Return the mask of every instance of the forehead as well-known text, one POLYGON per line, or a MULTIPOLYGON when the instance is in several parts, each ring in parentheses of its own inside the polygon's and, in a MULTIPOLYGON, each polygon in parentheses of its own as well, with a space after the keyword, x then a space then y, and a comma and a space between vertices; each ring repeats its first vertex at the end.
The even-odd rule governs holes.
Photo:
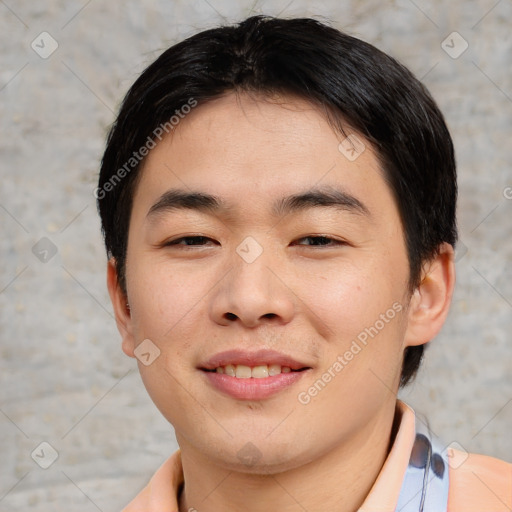
POLYGON ((302 99, 293 97, 267 98, 232 93, 197 107, 184 117, 172 132, 163 139, 147 156, 140 171, 142 175, 136 190, 134 204, 145 202, 146 214, 153 210, 166 191, 203 192, 218 199, 217 206, 223 206, 227 213, 266 208, 271 215, 283 207, 283 198, 302 193, 313 189, 345 194, 345 198, 360 205, 359 212, 373 212, 377 215, 387 208, 393 210, 395 206, 372 147, 360 136, 347 129, 344 135, 335 131, 320 108, 302 99), (350 149, 351 143, 356 151, 350 149))

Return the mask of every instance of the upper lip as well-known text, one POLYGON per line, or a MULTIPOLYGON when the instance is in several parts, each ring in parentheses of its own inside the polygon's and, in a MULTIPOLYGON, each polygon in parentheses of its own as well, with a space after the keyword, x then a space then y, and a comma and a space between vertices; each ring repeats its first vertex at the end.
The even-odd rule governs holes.
POLYGON ((225 366, 229 364, 236 365, 243 365, 251 367, 263 365, 271 365, 273 364, 291 368, 293 370, 297 370, 310 367, 307 364, 296 360, 288 355, 271 350, 265 349, 254 351, 245 351, 236 349, 217 353, 198 368, 205 370, 213 370, 218 367, 225 366))

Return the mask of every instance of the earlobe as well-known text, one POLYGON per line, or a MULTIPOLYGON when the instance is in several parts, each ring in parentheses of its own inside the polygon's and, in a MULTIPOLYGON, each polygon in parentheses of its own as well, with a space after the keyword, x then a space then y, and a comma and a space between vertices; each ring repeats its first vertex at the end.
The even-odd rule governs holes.
POLYGON ((132 321, 130 307, 126 297, 119 284, 116 261, 114 257, 109 259, 107 269, 107 285, 115 316, 117 326, 122 338, 122 349, 125 354, 131 357, 134 357, 135 342, 132 330, 132 321))
POLYGON ((433 339, 440 331, 448 315, 455 283, 454 249, 449 243, 444 243, 440 246, 438 255, 425 267, 421 283, 412 295, 408 311, 408 323, 404 339, 404 346, 414 346, 424 344, 433 339))

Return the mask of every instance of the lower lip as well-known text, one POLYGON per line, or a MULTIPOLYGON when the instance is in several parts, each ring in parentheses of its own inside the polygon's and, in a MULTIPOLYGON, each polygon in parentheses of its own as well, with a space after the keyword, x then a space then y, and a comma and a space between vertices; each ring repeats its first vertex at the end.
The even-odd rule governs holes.
POLYGON ((220 391, 236 399, 243 400, 261 400, 269 397, 289 387, 301 379, 308 370, 303 370, 275 375, 263 378, 238 378, 227 375, 214 372, 203 371, 211 384, 220 391))

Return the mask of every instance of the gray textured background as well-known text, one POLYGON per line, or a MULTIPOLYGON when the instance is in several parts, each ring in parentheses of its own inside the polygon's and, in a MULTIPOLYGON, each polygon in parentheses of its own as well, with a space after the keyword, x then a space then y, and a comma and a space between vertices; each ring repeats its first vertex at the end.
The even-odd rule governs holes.
MULTIPOLYGON (((511 226, 512 198, 512 128, 512 0, 452 1, 241 1, 227 0, 161 1, 26 1, 0 0, 1 65, 0 69, 1 177, 0 202, 1 256, 0 279, 1 334, 0 411, 0 511, 119 511, 176 446, 171 429, 147 397, 134 362, 122 354, 105 285, 105 258, 93 193, 106 133, 120 100, 139 72, 169 45, 201 29, 241 19, 251 12, 286 16, 305 15, 330 18, 337 27, 370 42, 404 62, 428 86, 446 116, 456 146, 459 169, 459 223, 462 249, 458 254, 456 291, 447 325, 427 351, 427 359, 416 382, 401 394, 405 400, 429 418, 433 431, 447 443, 456 441, 469 451, 491 454, 512 462, 512 343, 512 230, 511 226), (60 457, 45 471, 30 456, 44 440, 53 446, 60 457), (457 30, 470 46, 455 60, 442 49, 442 41, 457 30), (58 42, 57 50, 44 60, 30 47, 33 40, 41 49, 44 30, 58 42), (46 252, 47 263, 37 258, 32 249, 37 242, 41 258, 46 252)), ((455 52, 462 47, 447 40, 455 52)))

